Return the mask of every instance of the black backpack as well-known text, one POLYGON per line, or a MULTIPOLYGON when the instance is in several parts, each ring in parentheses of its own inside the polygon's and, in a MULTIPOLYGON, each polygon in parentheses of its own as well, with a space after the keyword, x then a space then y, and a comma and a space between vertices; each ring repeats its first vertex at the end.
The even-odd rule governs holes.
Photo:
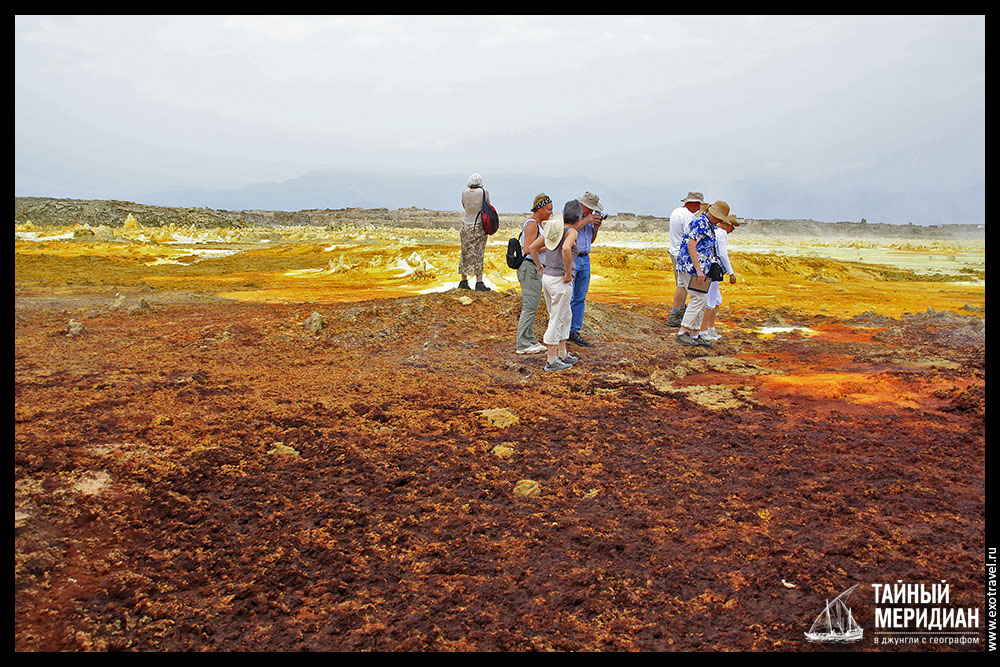
POLYGON ((506 261, 508 266, 513 269, 518 269, 525 259, 522 249, 521 236, 520 233, 518 236, 509 239, 506 255, 506 261))
MULTIPOLYGON (((521 232, 516 238, 509 238, 506 256, 507 265, 513 269, 518 269, 523 262, 525 261, 526 257, 523 252, 521 239, 527 226, 527 222, 522 228, 521 232)), ((534 219, 530 219, 529 222, 535 222, 536 226, 540 226, 534 219)), ((541 233, 541 228, 538 232, 541 233)))
POLYGON ((483 200, 483 204, 480 212, 477 216, 477 222, 481 222, 487 235, 492 235, 499 229, 499 217, 497 211, 486 199, 486 192, 484 188, 483 200))

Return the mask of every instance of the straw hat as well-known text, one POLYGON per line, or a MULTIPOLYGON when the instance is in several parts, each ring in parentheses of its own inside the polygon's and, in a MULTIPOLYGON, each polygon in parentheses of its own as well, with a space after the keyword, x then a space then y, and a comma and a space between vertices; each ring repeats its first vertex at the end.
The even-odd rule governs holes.
POLYGON ((718 200, 708 207, 708 213, 719 220, 726 221, 730 213, 730 208, 727 202, 722 200, 718 200))
POLYGON ((555 249, 562 240, 564 228, 564 224, 562 218, 550 218, 546 223, 543 232, 544 242, 547 249, 551 251, 555 249))
POLYGON ((681 203, 684 204, 691 202, 704 203, 704 197, 702 193, 698 192, 689 192, 687 196, 683 199, 681 203))
POLYGON ((603 207, 600 203, 597 195, 589 191, 587 191, 582 197, 578 197, 577 200, 584 206, 594 211, 603 212, 603 207))
POLYGON ((739 225, 737 217, 735 214, 730 214, 725 221, 733 227, 738 227, 739 225))

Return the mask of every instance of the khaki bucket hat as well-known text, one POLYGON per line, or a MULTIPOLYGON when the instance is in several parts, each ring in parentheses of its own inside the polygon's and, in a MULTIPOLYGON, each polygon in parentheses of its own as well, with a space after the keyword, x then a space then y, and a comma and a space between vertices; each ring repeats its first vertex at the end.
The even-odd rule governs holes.
POLYGON ((603 212, 603 207, 600 203, 597 195, 589 191, 587 191, 582 197, 578 197, 577 200, 584 206, 594 211, 603 212))
POLYGON ((702 193, 698 192, 689 192, 685 198, 681 200, 681 203, 697 202, 701 204, 704 203, 704 197, 702 193))

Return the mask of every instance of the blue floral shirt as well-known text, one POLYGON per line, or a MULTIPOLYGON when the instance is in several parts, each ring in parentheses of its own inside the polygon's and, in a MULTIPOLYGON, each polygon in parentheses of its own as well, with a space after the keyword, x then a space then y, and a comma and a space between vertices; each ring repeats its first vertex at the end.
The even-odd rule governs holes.
POLYGON ((698 258, 703 274, 707 275, 710 265, 716 258, 716 247, 715 228, 708 219, 707 214, 702 214, 692 220, 680 246, 677 258, 677 269, 691 275, 696 275, 697 272, 691 259, 687 246, 688 239, 696 239, 696 249, 698 258))

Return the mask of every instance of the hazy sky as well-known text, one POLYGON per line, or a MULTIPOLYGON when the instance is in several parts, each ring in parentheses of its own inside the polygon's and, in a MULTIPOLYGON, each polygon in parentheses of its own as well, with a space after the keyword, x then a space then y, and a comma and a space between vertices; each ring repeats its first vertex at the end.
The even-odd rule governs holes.
POLYGON ((685 183, 709 193, 735 182, 765 183, 823 194, 859 191, 889 198, 916 191, 955 191, 985 182, 985 16, 88 16, 16 16, 15 21, 15 194, 112 198, 179 185, 212 188, 291 179, 317 167, 365 167, 435 173, 581 174, 604 182, 654 187, 659 183, 685 183))

